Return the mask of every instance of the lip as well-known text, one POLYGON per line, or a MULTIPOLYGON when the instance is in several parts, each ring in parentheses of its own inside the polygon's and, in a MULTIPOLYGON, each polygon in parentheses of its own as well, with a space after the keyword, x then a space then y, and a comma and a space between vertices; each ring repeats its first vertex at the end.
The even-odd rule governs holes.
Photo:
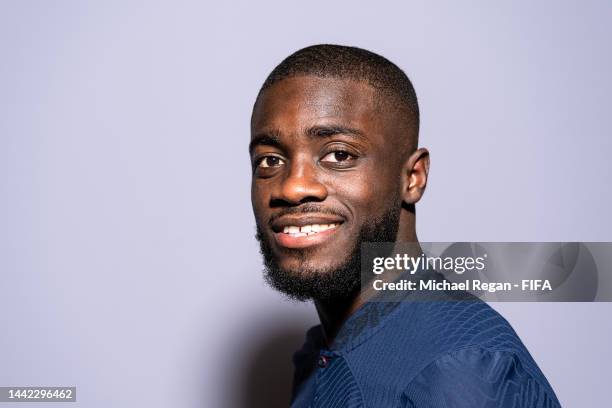
POLYGON ((276 243, 282 247, 294 249, 299 249, 322 244, 330 239, 343 226, 344 219, 340 217, 327 215, 309 215, 307 216, 287 216, 281 217, 274 221, 271 225, 276 243), (336 227, 310 235, 296 237, 282 232, 284 227, 289 226, 296 226, 300 227, 312 224, 338 224, 336 227))

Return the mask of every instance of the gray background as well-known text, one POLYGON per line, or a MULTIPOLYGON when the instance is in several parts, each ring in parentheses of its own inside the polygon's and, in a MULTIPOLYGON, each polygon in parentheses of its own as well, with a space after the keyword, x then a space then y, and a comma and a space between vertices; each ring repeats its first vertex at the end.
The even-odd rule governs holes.
MULTIPOLYGON (((71 407, 172 407, 274 406, 272 400, 284 400, 290 379, 289 354, 301 341, 302 331, 317 320, 312 306, 287 302, 263 284, 250 202, 250 172, 247 150, 249 113, 256 93, 267 73, 287 54, 307 44, 326 42, 360 45, 385 55, 406 70, 416 86, 422 110, 421 144, 432 150, 432 169, 428 190, 418 209, 418 233, 423 241, 612 241, 610 180, 612 67, 610 52, 612 6, 610 2, 578 1, 369 2, 367 6, 351 2, 162 2, 1 1, 0 18, 0 385, 76 385, 78 402, 71 407)), ((551 382, 565 407, 598 407, 608 405, 612 304, 495 304, 516 329, 551 382)))

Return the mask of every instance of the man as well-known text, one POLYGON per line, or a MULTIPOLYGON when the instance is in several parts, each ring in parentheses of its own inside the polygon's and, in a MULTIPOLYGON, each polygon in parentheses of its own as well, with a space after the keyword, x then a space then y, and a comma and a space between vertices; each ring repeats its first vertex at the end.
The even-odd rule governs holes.
POLYGON ((404 242, 418 244, 415 228, 415 206, 425 191, 429 167, 429 151, 418 147, 419 109, 413 86, 403 71, 385 58, 361 48, 319 44, 298 51, 281 62, 267 78, 257 97, 251 118, 252 202, 268 283, 294 299, 313 299, 322 324, 309 330, 305 346, 294 356, 295 370, 293 407, 558 407, 555 393, 509 324, 482 301, 456 301, 451 297, 432 302, 371 302, 372 293, 360 288, 360 250, 362 242, 404 242))

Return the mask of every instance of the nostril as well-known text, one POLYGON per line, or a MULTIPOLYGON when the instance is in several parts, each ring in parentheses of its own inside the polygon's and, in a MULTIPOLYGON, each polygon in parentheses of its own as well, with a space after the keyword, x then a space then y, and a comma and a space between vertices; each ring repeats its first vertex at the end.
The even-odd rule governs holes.
POLYGON ((270 207, 274 208, 277 207, 282 207, 299 206, 299 205, 311 202, 321 202, 327 197, 321 198, 314 196, 305 196, 296 201, 294 200, 289 200, 286 198, 273 197, 270 201, 270 207))
POLYGON ((293 205, 297 205, 308 202, 319 202, 324 200, 328 195, 326 186, 317 179, 315 174, 309 171, 305 173, 303 170, 294 172, 278 182, 282 183, 278 187, 277 193, 272 198, 280 200, 286 204, 293 205))

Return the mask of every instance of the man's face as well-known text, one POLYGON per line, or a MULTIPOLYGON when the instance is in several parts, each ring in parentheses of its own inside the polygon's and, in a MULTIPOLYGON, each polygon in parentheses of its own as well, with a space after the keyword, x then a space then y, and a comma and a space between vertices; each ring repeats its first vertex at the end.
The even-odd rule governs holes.
POLYGON ((401 204, 400 185, 402 157, 393 136, 397 129, 390 113, 383 108, 376 90, 367 84, 353 80, 300 76, 282 80, 264 91, 253 110, 250 153, 253 168, 252 187, 252 201, 260 242, 268 270, 268 278, 277 288, 297 298, 341 296, 343 291, 353 291, 359 279, 359 250, 361 241, 395 241, 401 204))

